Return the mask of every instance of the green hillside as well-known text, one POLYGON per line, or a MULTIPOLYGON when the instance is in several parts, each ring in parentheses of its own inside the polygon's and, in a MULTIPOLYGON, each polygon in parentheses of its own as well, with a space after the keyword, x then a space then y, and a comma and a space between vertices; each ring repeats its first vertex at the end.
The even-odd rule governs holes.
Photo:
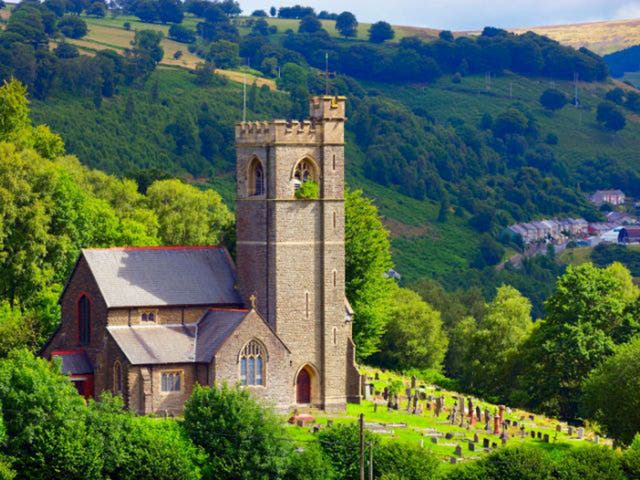
MULTIPOLYGON (((48 123, 65 138, 68 149, 88 165, 113 173, 134 172, 138 169, 153 168, 173 174, 187 175, 186 170, 199 170, 201 175, 193 180, 214 185, 231 203, 233 192, 233 151, 232 124, 241 117, 242 86, 232 82, 205 88, 196 86, 190 73, 180 70, 162 69, 155 73, 144 90, 123 88, 117 97, 104 100, 98 110, 91 100, 62 94, 45 102, 33 101, 33 114, 36 121, 48 123), (182 117, 195 123, 203 102, 214 113, 227 143, 213 159, 206 159, 194 152, 175 153, 175 145, 171 137, 164 133, 166 126, 182 117), (151 86, 158 80, 159 100, 149 102, 151 86), (128 96, 133 99, 134 113, 129 119, 125 110, 128 96)), ((460 120, 475 126, 485 112, 497 113, 518 101, 535 113, 543 136, 552 132, 558 135, 557 154, 577 168, 582 160, 602 155, 613 156, 633 167, 638 165, 640 154, 633 142, 640 133, 640 126, 633 118, 625 130, 615 135, 603 132, 595 122, 595 107, 610 86, 605 84, 581 84, 580 94, 583 109, 566 108, 557 114, 548 115, 538 103, 539 94, 551 84, 570 92, 571 83, 527 78, 511 74, 491 79, 489 90, 483 77, 466 77, 461 84, 452 84, 449 79, 442 79, 429 86, 391 86, 383 84, 370 85, 411 108, 424 107, 442 124, 460 120)), ((409 282, 425 276, 438 278, 444 273, 466 268, 477 251, 478 235, 467 225, 467 218, 451 215, 446 223, 437 223, 439 203, 429 200, 417 200, 367 179, 363 174, 364 154, 350 135, 348 149, 348 180, 351 187, 362 188, 375 199, 392 233, 398 269, 409 282)), ((288 101, 285 95, 258 89, 256 109, 249 112, 248 119, 263 119, 287 115, 288 101)))

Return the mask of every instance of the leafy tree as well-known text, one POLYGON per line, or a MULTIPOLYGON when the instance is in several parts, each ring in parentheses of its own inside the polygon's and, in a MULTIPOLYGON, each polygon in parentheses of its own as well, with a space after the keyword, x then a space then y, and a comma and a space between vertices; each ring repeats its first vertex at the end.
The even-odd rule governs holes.
POLYGON ((52 12, 58 17, 62 17, 64 15, 66 8, 66 3, 62 0, 45 0, 43 5, 52 12))
POLYGON ((271 17, 275 17, 277 13, 277 11, 276 7, 272 6, 271 8, 270 6, 270 13, 271 17))
POLYGON ((143 53, 149 56, 153 62, 157 64, 163 59, 164 51, 160 44, 163 37, 163 33, 155 30, 140 30, 135 33, 134 39, 131 43, 134 51, 143 53))
POLYGON ((606 129, 613 132, 616 132, 625 128, 626 124, 626 119, 623 113, 614 105, 610 103, 605 102, 598 105, 596 119, 606 129))
POLYGON ((147 199, 149 207, 155 212, 160 223, 159 233, 163 244, 168 245, 209 245, 219 243, 222 239, 222 234, 233 220, 232 215, 224 204, 219 194, 212 190, 201 191, 178 180, 163 180, 152 183, 147 192, 147 199))
POLYGON ((392 267, 389 239, 389 235, 378 215, 377 209, 370 200, 363 196, 362 191, 347 191, 345 198, 345 249, 346 259, 345 268, 346 294, 355 312, 353 330, 353 336, 359 358, 366 358, 379 350, 380 336, 384 331, 389 318, 388 303, 394 282, 383 275, 392 267))
POLYGON ((206 59, 214 64, 218 68, 232 68, 237 66, 240 61, 238 44, 224 40, 221 40, 211 43, 206 59))
POLYGON ((567 96, 560 90, 551 88, 544 91, 541 96, 539 100, 540 104, 546 109, 552 111, 556 111, 562 109, 568 102, 567 96))
POLYGON ((159 21, 163 23, 167 23, 169 22, 178 24, 181 23, 184 17, 182 2, 179 0, 158 0, 157 7, 157 12, 159 21))
POLYGON ((528 126, 528 120, 524 114, 515 108, 512 108, 499 114, 495 119, 493 123, 493 132, 496 137, 504 137, 507 135, 516 135, 524 133, 528 126))
POLYGON ((442 364, 448 343, 447 338, 442 329, 442 321, 439 312, 422 300, 418 294, 408 289, 396 287, 393 293, 386 330, 382 338, 380 352, 377 356, 382 365, 390 368, 403 370, 412 368, 427 369, 440 369, 442 364))
POLYGON ((252 17, 262 17, 260 18, 266 17, 268 16, 265 10, 254 10, 251 14, 252 17))
POLYGON ((259 19, 255 21, 251 29, 251 31, 253 34, 266 36, 269 35, 269 25, 267 21, 263 18, 259 18, 259 19))
POLYGON ((184 426, 192 441, 208 455, 207 465, 203 472, 203 478, 222 479, 282 478, 287 468, 287 462, 290 449, 288 442, 283 442, 281 438, 284 434, 280 419, 274 414, 255 400, 245 388, 222 386, 204 387, 196 386, 189 400, 185 403, 184 418, 184 426))
POLYGON ((498 264, 501 260, 504 253, 504 249, 491 235, 484 233, 481 238, 479 249, 479 256, 476 260, 476 265, 481 268, 487 265, 492 266, 498 264))
POLYGON ((85 21, 76 15, 65 15, 58 23, 58 28, 61 33, 66 37, 76 39, 84 37, 88 31, 87 25, 85 21))
POLYGON ((620 264, 600 269, 588 263, 578 266, 569 266, 565 274, 558 279, 555 292, 545 302, 546 316, 523 348, 523 370, 519 377, 523 397, 533 406, 565 418, 575 418, 582 384, 589 373, 613 353, 615 345, 627 341, 640 330, 633 311, 637 291, 628 272, 620 264))
POLYGON ((453 42, 454 41, 454 37, 452 32, 448 30, 442 30, 438 35, 441 40, 449 42, 453 42))
POLYGON ((322 29, 322 25, 320 21, 315 15, 307 15, 300 20, 298 31, 300 33, 314 33, 319 31, 322 29))
POLYGON ((504 285, 498 288, 495 299, 487 305, 485 314, 474 326, 472 322, 462 324, 463 333, 456 338, 463 340, 462 350, 461 379, 465 387, 486 395, 504 395, 506 388, 513 384, 512 375, 512 366, 520 350, 532 331, 531 303, 513 287, 504 285))
POLYGON ((66 42, 60 42, 54 50, 57 57, 63 59, 75 58, 79 56, 78 48, 73 45, 66 42))
POLYGON ((15 459, 15 467, 23 478, 42 479, 69 478, 76 479, 99 478, 103 464, 101 456, 99 439, 91 435, 86 423, 87 416, 84 401, 77 393, 69 380, 58 373, 55 365, 49 364, 46 360, 34 358, 32 354, 22 350, 11 352, 7 358, 0 360, 0 406, 6 429, 7 438, 5 450, 15 459))
POLYGON ((348 11, 345 11, 338 15, 336 22, 336 29, 340 34, 346 38, 352 37, 356 37, 358 32, 358 23, 356 18, 354 14, 348 11))
POLYGON ((153 0, 142 0, 135 3, 135 15, 143 22, 148 23, 152 23, 158 20, 158 4, 153 0))
POLYGON ((103 2, 99 1, 95 1, 89 5, 86 10, 86 14, 90 16, 94 16, 100 18, 104 17, 106 14, 106 6, 103 2))
POLYGON ((369 41, 373 43, 384 43, 385 41, 393 39, 395 35, 394 31, 389 23, 383 21, 379 21, 371 25, 369 29, 369 41))
POLYGON ((636 338, 628 344, 624 344, 615 349, 615 353, 589 374, 585 382, 582 402, 584 406, 584 413, 598 423, 608 435, 613 437, 622 444, 629 445, 640 430, 640 402, 637 397, 637 393, 640 386, 640 338, 636 338))

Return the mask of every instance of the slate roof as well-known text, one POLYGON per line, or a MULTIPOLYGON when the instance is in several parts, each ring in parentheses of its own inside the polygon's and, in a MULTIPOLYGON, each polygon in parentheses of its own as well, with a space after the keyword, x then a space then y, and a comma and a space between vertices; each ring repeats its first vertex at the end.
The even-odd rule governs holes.
POLYGON ((173 325, 155 325, 111 326, 106 328, 130 362, 134 365, 184 363, 209 363, 226 339, 246 317, 249 312, 245 310, 231 309, 210 309, 197 324, 173 325))
POLYGON ((85 351, 55 351, 50 355, 60 358, 62 363, 61 368, 63 374, 86 374, 93 373, 93 367, 85 351))
POLYGON ((182 305, 241 305, 242 301, 235 287, 236 279, 234 266, 226 250, 221 247, 131 247, 100 249, 84 249, 82 252, 103 296, 108 308, 121 307, 136 307, 182 305))

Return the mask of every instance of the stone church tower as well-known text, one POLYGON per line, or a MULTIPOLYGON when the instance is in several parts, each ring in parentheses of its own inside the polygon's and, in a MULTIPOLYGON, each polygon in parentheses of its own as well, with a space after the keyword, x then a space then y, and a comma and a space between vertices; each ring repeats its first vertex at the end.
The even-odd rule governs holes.
POLYGON ((345 408, 347 400, 357 400, 359 393, 359 376, 354 364, 354 347, 351 337, 351 312, 345 297, 344 202, 344 139, 345 97, 321 96, 310 99, 310 119, 302 122, 273 121, 267 122, 243 122, 236 125, 237 169, 237 268, 239 285, 247 303, 251 296, 256 296, 256 308, 291 351, 291 380, 292 404, 312 404, 329 410, 345 408), (319 187, 319 194, 310 198, 299 198, 312 181, 319 187))

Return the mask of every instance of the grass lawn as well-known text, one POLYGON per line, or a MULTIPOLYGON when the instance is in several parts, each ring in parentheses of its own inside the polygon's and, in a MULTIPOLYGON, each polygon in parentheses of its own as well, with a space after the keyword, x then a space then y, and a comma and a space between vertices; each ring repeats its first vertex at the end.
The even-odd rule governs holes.
MULTIPOLYGON (((445 412, 436 419, 433 410, 424 410, 423 415, 415 415, 406 411, 407 401, 403 391, 400 396, 400 409, 388 411, 382 397, 377 397, 378 409, 374 411, 374 401, 365 401, 358 405, 349 404, 345 413, 333 414, 317 411, 311 411, 316 423, 323 428, 327 428, 327 421, 332 420, 335 424, 352 423, 357 422, 361 412, 367 424, 385 424, 389 433, 379 434, 383 442, 396 441, 421 445, 431 451, 446 463, 454 453, 456 445, 460 444, 463 448, 463 460, 471 460, 479 458, 489 453, 482 448, 482 442, 485 437, 493 444, 502 445, 499 436, 487 432, 482 421, 473 427, 453 425, 447 420, 447 411, 452 407, 457 394, 429 384, 418 379, 416 386, 427 395, 445 396, 445 412), (430 435, 435 431, 443 434, 452 433, 453 439, 438 438, 437 443, 432 443, 430 435), (480 442, 475 451, 471 451, 467 445, 469 440, 473 440, 475 433, 479 438, 480 442)), ((577 439, 575 429, 572 438, 568 434, 567 425, 556 420, 517 409, 507 411, 505 419, 518 422, 518 427, 510 427, 508 445, 526 443, 548 451, 553 455, 558 455, 582 441, 577 439), (549 443, 537 438, 537 431, 549 435, 549 443), (520 426, 525 426, 525 437, 520 436, 520 426), (536 439, 531 439, 530 430, 536 431, 536 439), (563 430, 560 432, 555 431, 558 426, 563 430)), ((393 381, 401 381, 405 387, 410 386, 410 379, 393 373, 369 368, 365 368, 368 378, 373 378, 377 372, 380 379, 374 382, 376 392, 380 392, 393 381)), ((313 428, 309 426, 301 427, 288 424, 287 430, 291 437, 302 444, 314 439, 313 428)), ((474 400, 474 407, 479 404, 483 412, 487 407, 492 415, 497 411, 497 406, 480 400, 474 400)), ((595 435, 593 431, 585 430, 585 441, 591 440, 595 435)), ((418 402, 424 407, 427 401, 418 402)))

